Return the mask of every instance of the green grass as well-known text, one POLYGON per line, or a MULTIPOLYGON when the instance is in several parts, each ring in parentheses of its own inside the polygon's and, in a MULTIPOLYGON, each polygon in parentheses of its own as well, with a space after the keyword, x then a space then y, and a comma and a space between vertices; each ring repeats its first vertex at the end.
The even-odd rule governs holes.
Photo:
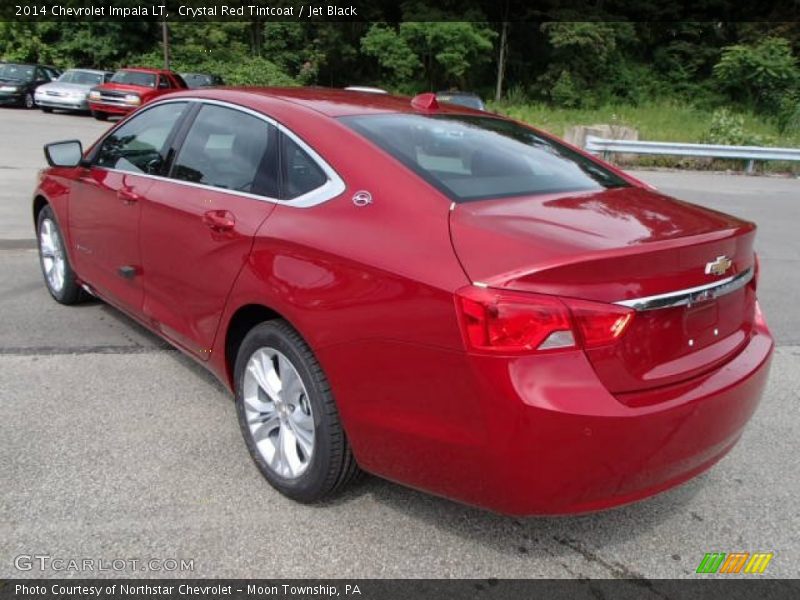
MULTIPOLYGON (((540 103, 520 105, 510 105, 502 103, 490 104, 490 109, 502 114, 530 124, 560 137, 564 136, 570 126, 602 124, 631 126, 639 131, 639 140, 703 143, 711 121, 713 110, 696 108, 689 104, 672 101, 662 101, 640 106, 612 105, 589 109, 577 109, 557 108, 540 103)), ((764 145, 791 147, 800 146, 800 132, 782 135, 775 124, 769 120, 751 113, 742 112, 745 132, 762 138, 764 145)), ((739 161, 715 161, 711 164, 679 158, 642 156, 635 161, 637 165, 677 167, 686 166, 697 168, 740 168, 739 161)), ((798 165, 767 163, 768 171, 797 171, 798 165)))
MULTIPOLYGON (((690 105, 673 102, 661 102, 639 106, 608 106, 592 109, 574 109, 556 108, 543 104, 531 104, 515 106, 500 104, 491 105, 491 109, 543 129, 560 137, 564 136, 566 129, 575 125, 612 124, 629 126, 638 129, 640 140, 687 142, 702 142, 710 123, 713 111, 696 108, 690 105)), ((774 124, 751 113, 741 113, 745 119, 745 131, 767 138, 771 145, 798 145, 800 136, 781 135, 774 124)))

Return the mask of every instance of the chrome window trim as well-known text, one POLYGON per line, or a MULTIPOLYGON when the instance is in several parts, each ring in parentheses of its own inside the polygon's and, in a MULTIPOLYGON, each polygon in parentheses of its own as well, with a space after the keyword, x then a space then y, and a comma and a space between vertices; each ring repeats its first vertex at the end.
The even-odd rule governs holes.
POLYGON ((752 267, 740 273, 712 283, 668 293, 615 302, 615 304, 633 309, 637 311, 646 311, 672 307, 689 306, 695 303, 711 300, 740 289, 749 283, 755 274, 752 267))
MULTIPOLYGON (((273 126, 286 135, 308 154, 309 156, 326 175, 328 181, 319 187, 293 199, 287 200, 218 187, 162 176, 128 171, 93 165, 93 167, 108 171, 138 176, 211 191, 219 192, 271 203, 300 208, 308 208, 319 205, 340 195, 345 191, 346 185, 336 171, 312 148, 291 130, 272 118, 259 112, 237 104, 219 100, 194 97, 181 97, 159 100, 147 105, 139 114, 161 105, 180 102, 215 105, 239 111, 257 118, 273 126)), ((101 143, 118 128, 115 127, 102 138, 101 143)))

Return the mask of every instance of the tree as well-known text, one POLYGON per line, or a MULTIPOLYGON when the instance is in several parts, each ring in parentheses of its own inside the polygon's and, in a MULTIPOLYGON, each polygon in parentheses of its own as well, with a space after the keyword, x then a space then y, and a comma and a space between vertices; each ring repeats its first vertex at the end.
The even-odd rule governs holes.
POLYGON ((561 21, 543 23, 540 28, 547 37, 551 51, 549 65, 540 82, 551 100, 567 106, 576 106, 583 103, 588 96, 593 95, 597 98, 613 80, 615 68, 621 67, 620 48, 622 44, 635 39, 635 30, 630 23, 620 22, 561 21))
POLYGON ((778 109, 783 96, 795 90, 800 82, 800 72, 797 65, 797 59, 793 56, 789 42, 782 38, 770 37, 752 45, 738 44, 724 48, 721 59, 714 68, 714 77, 722 86, 732 99, 744 102, 760 110, 771 111, 778 109))
MULTIPOLYGON (((509 22, 504 20, 501 25, 500 39, 498 53, 496 82, 495 89, 495 101, 500 101, 502 97, 503 87, 503 83, 507 59, 508 49, 508 32, 509 22)), ((506 9, 504 15, 504 19, 508 18, 508 0, 506 2, 506 9)))
POLYGON ((112 68, 126 64, 129 59, 156 46, 161 38, 158 24, 144 21, 118 22, 114 21, 96 22, 91 21, 71 23, 67 28, 63 23, 45 21, 37 22, 21 22, 0 22, 0 55, 7 60, 38 62, 64 67, 83 67, 112 68))
POLYGON ((415 74, 422 66, 421 62, 404 37, 395 29, 385 24, 373 24, 361 41, 361 49, 366 55, 375 57, 380 65, 384 69, 395 84, 401 84, 409 82, 413 79, 415 74))
POLYGON ((492 41, 496 34, 485 22, 402 22, 397 28, 384 24, 374 24, 361 41, 361 47, 365 54, 375 57, 383 68, 387 70, 398 84, 425 83, 429 88, 454 86, 467 87, 471 70, 477 65, 491 60, 492 41))

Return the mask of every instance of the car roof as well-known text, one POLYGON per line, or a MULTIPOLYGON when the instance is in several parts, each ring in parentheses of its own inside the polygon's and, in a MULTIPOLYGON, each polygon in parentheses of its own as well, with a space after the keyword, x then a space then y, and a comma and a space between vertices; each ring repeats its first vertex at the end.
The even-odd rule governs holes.
POLYGON ((299 105, 331 117, 337 117, 354 115, 406 113, 415 114, 470 114, 486 116, 484 112, 460 106, 443 103, 437 110, 420 110, 413 107, 411 103, 412 98, 387 94, 370 94, 361 92, 319 87, 228 87, 215 89, 194 90, 169 94, 170 99, 179 96, 191 96, 232 102, 258 109, 259 99, 271 99, 299 105))
POLYGON ((175 74, 175 72, 170 70, 156 68, 142 67, 122 67, 117 70, 120 71, 134 71, 150 73, 165 74, 175 74))
POLYGON ((113 71, 104 70, 100 69, 78 68, 69 68, 64 71, 78 71, 91 73, 98 74, 113 73, 113 71))

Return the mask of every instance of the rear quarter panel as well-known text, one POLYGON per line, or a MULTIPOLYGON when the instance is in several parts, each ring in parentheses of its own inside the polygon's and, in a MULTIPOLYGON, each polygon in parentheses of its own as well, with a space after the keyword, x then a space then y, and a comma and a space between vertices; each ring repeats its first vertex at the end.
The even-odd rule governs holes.
MULTIPOLYGON (((360 465, 369 471, 413 485, 428 485, 430 476, 419 469, 420 457, 447 454, 467 463, 481 445, 481 406, 468 391, 467 366, 452 293, 468 282, 453 252, 448 233, 449 202, 400 165, 336 122, 311 114, 278 119, 311 144, 341 176, 347 187, 342 195, 310 209, 279 205, 258 231, 251 256, 234 288, 223 321, 226 325, 239 307, 261 303, 280 313, 299 331, 313 349, 331 383, 346 431, 360 465), (369 190, 373 203, 360 208, 351 201, 354 192, 369 190)), ((225 352, 225 334, 217 334, 213 357, 230 383, 231 373, 220 361, 225 352)))

